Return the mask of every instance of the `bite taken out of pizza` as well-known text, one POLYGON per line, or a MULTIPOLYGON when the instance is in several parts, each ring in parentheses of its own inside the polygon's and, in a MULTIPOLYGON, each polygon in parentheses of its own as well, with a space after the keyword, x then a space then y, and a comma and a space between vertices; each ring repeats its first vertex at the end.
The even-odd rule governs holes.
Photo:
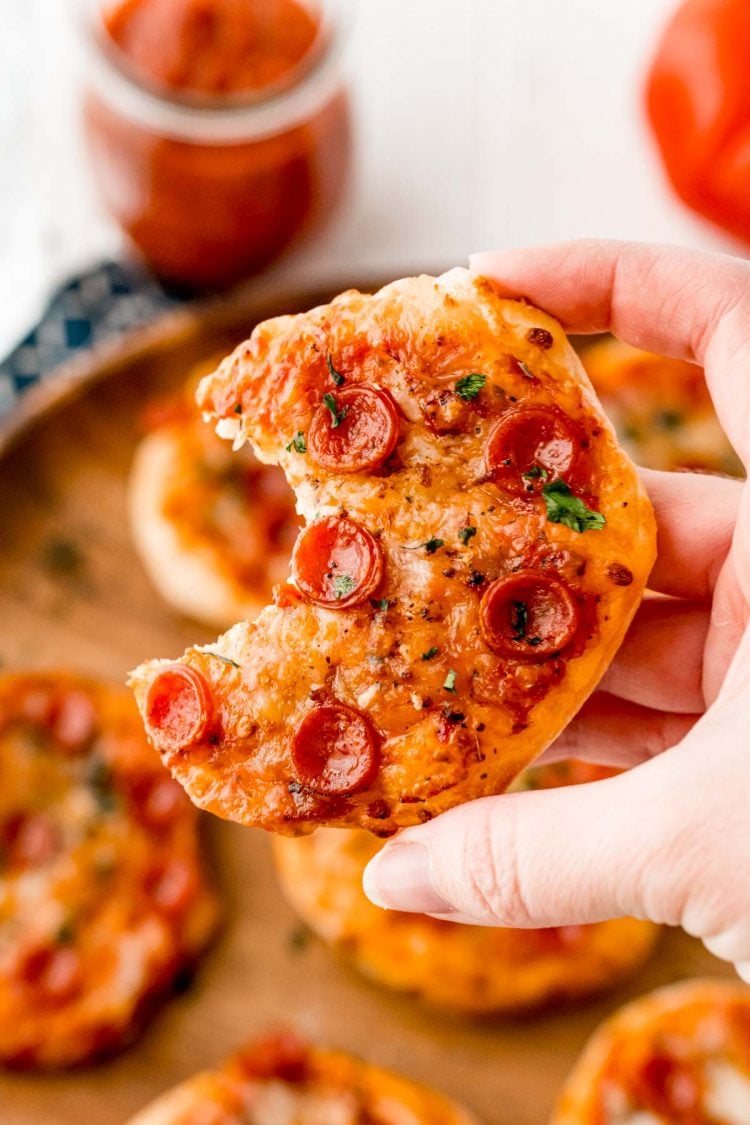
POLYGON ((590 383, 558 322, 526 303, 500 298, 490 282, 458 268, 438 278, 424 276, 394 282, 372 296, 351 291, 308 313, 266 321, 199 386, 198 403, 224 436, 251 442, 260 460, 282 465, 305 523, 292 551, 291 577, 254 623, 240 623, 211 645, 191 648, 176 662, 152 659, 133 672, 132 682, 148 732, 174 775, 198 805, 223 817, 287 834, 300 834, 322 825, 359 826, 384 836, 474 798, 499 792, 555 738, 599 682, 638 607, 655 555, 655 526, 650 502, 594 396, 590 383))

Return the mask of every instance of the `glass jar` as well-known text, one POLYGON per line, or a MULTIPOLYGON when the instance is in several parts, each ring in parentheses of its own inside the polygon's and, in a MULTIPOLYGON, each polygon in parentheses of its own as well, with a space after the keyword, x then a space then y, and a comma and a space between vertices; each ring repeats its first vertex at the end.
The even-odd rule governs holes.
POLYGON ((166 280, 193 289, 218 289, 263 269, 298 236, 329 217, 343 190, 350 161, 350 112, 341 70, 342 48, 354 0, 313 4, 305 0, 80 0, 75 11, 85 58, 84 124, 94 174, 105 205, 156 273, 166 280), (289 13, 296 14, 297 33, 292 37, 289 13))

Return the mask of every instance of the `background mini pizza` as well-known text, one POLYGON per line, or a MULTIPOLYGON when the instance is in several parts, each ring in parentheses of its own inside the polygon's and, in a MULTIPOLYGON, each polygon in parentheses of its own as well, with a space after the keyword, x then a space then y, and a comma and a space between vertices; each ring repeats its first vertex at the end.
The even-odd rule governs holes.
MULTIPOLYGON (((305 923, 326 942, 373 980, 435 1006, 469 1014, 517 1013, 607 990, 638 969, 650 952, 658 936, 658 927, 648 922, 625 918, 591 925, 528 930, 458 925, 424 916, 382 910, 369 902, 362 889, 363 868, 382 846, 370 833, 323 828, 311 835, 294 839, 278 837, 273 841, 276 869, 286 898, 305 923)), ((595 780, 613 772, 578 762, 536 768, 522 775, 517 787, 542 788, 595 780)))
POLYGON ((189 379, 183 392, 169 400, 153 403, 144 416, 148 431, 135 452, 129 483, 129 513, 133 539, 147 572, 164 599, 177 610, 216 627, 227 627, 242 618, 253 619, 271 598, 274 584, 287 580, 290 554, 299 525, 291 492, 280 469, 260 464, 247 445, 234 452, 203 420, 194 400, 198 374, 189 379))
POLYGON ((715 412, 702 369, 694 364, 641 351, 610 337, 588 345, 582 351, 582 360, 606 413, 614 425, 620 441, 636 463, 649 468, 664 470, 685 469, 744 476, 742 465, 723 431, 715 412))
POLYGON ((365 1125, 477 1125, 473 1117, 453 1102, 429 1088, 340 1052, 310 1046, 290 1032, 281 1032, 248 1045, 216 1070, 202 1072, 165 1094, 129 1121, 131 1125, 233 1125, 241 1120, 276 1125, 365 1125))
POLYGON ((117 1048, 132 1039, 153 1001, 168 991, 178 973, 193 964, 215 930, 218 906, 203 869, 196 813, 144 737, 138 714, 127 690, 63 672, 6 675, 0 679, 0 973, 0 1062, 15 1066, 59 1067, 84 1062, 117 1048))
POLYGON ((734 982, 695 979, 668 986, 633 1001, 601 1025, 588 1043, 567 1080, 549 1125, 745 1125, 750 1119, 750 989, 734 982))
POLYGON ((654 555, 654 516, 631 463, 623 453, 559 324, 527 304, 499 298, 489 282, 456 269, 438 279, 421 277, 393 283, 371 297, 352 291, 308 313, 264 322, 200 387, 199 404, 227 435, 251 440, 261 460, 282 465, 306 522, 292 550, 292 581, 253 624, 239 624, 211 646, 190 649, 178 663, 149 661, 132 678, 145 724, 164 760, 197 804, 224 817, 294 835, 324 824, 361 826, 384 836, 472 798, 499 791, 554 738, 598 682, 636 610, 654 555))

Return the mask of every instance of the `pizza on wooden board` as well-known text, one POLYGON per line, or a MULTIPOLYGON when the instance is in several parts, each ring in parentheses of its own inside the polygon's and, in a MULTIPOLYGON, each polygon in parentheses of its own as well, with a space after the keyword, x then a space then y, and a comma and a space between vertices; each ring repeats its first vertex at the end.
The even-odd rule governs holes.
POLYGON ((195 401, 197 372, 177 395, 151 403, 143 415, 146 432, 136 448, 128 485, 129 516, 133 539, 147 573, 165 600, 177 611, 223 629, 243 618, 253 619, 271 599, 273 585, 286 579, 290 554, 299 525, 292 494, 280 468, 259 463, 248 444, 235 451, 203 420, 195 401))
POLYGON ((669 986, 636 999, 604 1022, 592 1036, 567 1080, 549 1125, 746 1125, 750 1120, 750 988, 731 981, 691 979, 669 986))
MULTIPOLYGON (((470 1015, 517 1014, 584 997, 612 988, 642 965, 657 940, 659 927, 649 922, 626 918, 591 924, 532 930, 459 925, 425 916, 378 909, 366 897, 361 886, 364 868, 382 845, 372 834, 359 830, 342 831, 334 828, 295 838, 277 836, 274 841, 275 866, 286 899, 310 929, 372 980, 437 1007, 470 1015)), ((544 788, 594 781, 616 772, 582 762, 566 762, 532 768, 513 784, 518 788, 544 788)))
POLYGON ((192 964, 209 941, 217 920, 217 902, 203 871, 196 810, 164 769, 146 737, 129 691, 72 674, 47 672, 6 675, 0 678, 0 886, 0 1062, 11 1067, 57 1067, 78 1064, 110 1052, 132 1039, 155 1000, 168 991, 178 975, 192 964))
POLYGON ((655 555, 655 527, 650 504, 559 324, 530 304, 500 298, 489 281, 458 268, 438 278, 422 276, 392 283, 372 296, 348 291, 326 306, 265 322, 199 386, 198 404, 237 445, 248 439, 263 462, 281 464, 305 522, 292 551, 292 576, 254 623, 239 623, 211 645, 191 648, 177 662, 151 660, 133 672, 132 683, 148 731, 166 764, 198 805, 231 820, 293 835, 327 825, 362 827, 384 836, 468 800, 500 791, 557 736, 596 685, 619 645, 640 600, 655 555))
POLYGON ((128 1125, 235 1125, 240 1121, 260 1125, 390 1125, 477 1125, 475 1118, 439 1093, 399 1075, 374 1066, 345 1053, 310 1046, 290 1032, 280 1032, 248 1045, 216 1070, 201 1072, 163 1095, 131 1119, 128 1125))

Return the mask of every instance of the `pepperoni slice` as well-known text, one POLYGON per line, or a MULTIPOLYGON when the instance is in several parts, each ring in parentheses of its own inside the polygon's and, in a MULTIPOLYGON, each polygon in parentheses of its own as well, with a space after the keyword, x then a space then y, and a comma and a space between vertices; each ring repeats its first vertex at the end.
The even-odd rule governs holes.
POLYGON ((318 406, 309 428, 307 442, 310 455, 317 464, 332 471, 348 473, 370 471, 380 466, 393 452, 399 437, 399 415, 393 399, 387 391, 373 385, 353 385, 331 393, 330 400, 332 409, 324 402, 318 406))
POLYGON ((377 770, 379 757, 378 736, 368 718, 359 711, 340 703, 327 703, 316 706, 305 715, 295 731, 292 746, 292 761, 297 780, 318 793, 328 795, 348 795, 365 789, 372 781, 377 770))
POLYGON ((506 412, 492 427, 487 442, 485 452, 487 471, 496 482, 517 495, 526 495, 540 491, 545 483, 562 478, 569 482, 575 478, 580 446, 580 438, 571 422, 560 412, 554 409, 540 406, 526 406, 506 412))
POLYGON ((579 620, 578 610, 570 590, 559 580, 541 572, 525 571, 496 581, 486 591, 480 604, 480 624, 486 643, 495 651, 504 655, 532 661, 546 658, 562 650, 575 636, 579 620))
POLYGON ((372 535, 358 524, 346 518, 329 517, 312 524, 301 532, 296 542, 292 557, 292 573, 299 588, 309 601, 326 608, 348 608, 367 599, 376 591, 382 580, 384 566, 382 550, 372 535))
POLYGON ((164 667, 153 680, 149 688, 146 703, 146 723, 151 739, 159 750, 173 750, 196 743, 205 734, 211 713, 211 701, 208 685, 201 674, 186 665, 176 663, 164 667))
POLYGON ((80 956, 75 950, 67 946, 60 947, 42 947, 30 952, 21 968, 21 975, 27 985, 34 988, 39 995, 49 1002, 62 1004, 72 999, 79 993, 83 983, 83 968, 80 956))
POLYGON ((701 1106, 701 1086, 699 1076, 686 1060, 678 1060, 665 1053, 656 1052, 646 1058, 633 1079, 633 1091, 639 1105, 670 1120, 695 1120, 694 1115, 699 1113, 701 1106))

